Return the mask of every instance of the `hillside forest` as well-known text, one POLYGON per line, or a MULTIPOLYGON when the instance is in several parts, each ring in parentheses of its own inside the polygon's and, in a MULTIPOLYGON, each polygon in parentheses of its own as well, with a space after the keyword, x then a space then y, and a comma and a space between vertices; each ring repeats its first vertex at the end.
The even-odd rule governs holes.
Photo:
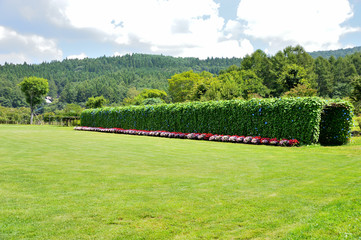
POLYGON ((201 101, 234 99, 238 98, 247 99, 255 97, 261 98, 289 96, 318 96, 326 98, 350 98, 356 105, 360 102, 361 80, 361 52, 357 52, 341 57, 331 56, 327 58, 320 56, 314 58, 300 46, 290 46, 272 56, 260 50, 242 58, 210 58, 203 60, 195 58, 178 58, 160 55, 132 54, 114 57, 102 57, 94 59, 68 59, 39 64, 10 64, 6 63, 0 67, 0 106, 8 108, 19 108, 28 106, 18 84, 26 77, 33 76, 47 79, 49 84, 48 95, 53 103, 43 104, 37 109, 38 113, 51 112, 62 110, 69 104, 84 107, 89 98, 103 96, 109 106, 149 104, 168 102, 201 101))

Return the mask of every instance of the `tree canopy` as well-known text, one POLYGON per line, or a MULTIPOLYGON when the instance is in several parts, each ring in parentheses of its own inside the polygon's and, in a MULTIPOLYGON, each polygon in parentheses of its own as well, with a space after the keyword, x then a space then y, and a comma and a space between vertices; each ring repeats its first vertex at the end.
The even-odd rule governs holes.
POLYGON ((315 59, 300 46, 289 46, 273 55, 267 54, 261 50, 257 50, 253 53, 242 58, 210 58, 202 60, 195 58, 178 58, 160 55, 130 54, 119 57, 102 57, 94 59, 67 59, 61 62, 57 61, 35 65, 25 64, 6 64, 0 67, 0 105, 7 107, 21 107, 27 104, 18 85, 24 77, 33 76, 48 79, 49 90, 48 95, 55 99, 51 107, 45 105, 44 110, 55 107, 62 108, 68 104, 75 103, 84 107, 88 99, 94 96, 102 96, 107 99, 110 105, 141 104, 148 102, 168 102, 199 101, 255 97, 278 97, 289 94, 316 94, 321 97, 338 98, 344 98, 354 96, 354 90, 357 85, 353 84, 355 78, 361 76, 361 52, 354 52, 348 55, 337 57, 332 56, 327 58, 320 56, 315 59), (149 97, 142 90, 156 90, 162 91, 167 94, 166 98, 157 96, 149 97), (157 99, 157 101, 145 100, 149 98, 157 99))
POLYGON ((104 106, 107 102, 107 100, 102 96, 98 96, 100 97, 91 97, 87 100, 86 104, 86 108, 100 108, 104 106))
POLYGON ((25 95, 26 101, 30 106, 31 111, 31 115, 30 124, 34 123, 33 122, 34 110, 35 106, 43 102, 45 96, 48 92, 49 91, 48 82, 47 80, 43 78, 33 77, 26 77, 19 85, 21 89, 21 90, 25 95))

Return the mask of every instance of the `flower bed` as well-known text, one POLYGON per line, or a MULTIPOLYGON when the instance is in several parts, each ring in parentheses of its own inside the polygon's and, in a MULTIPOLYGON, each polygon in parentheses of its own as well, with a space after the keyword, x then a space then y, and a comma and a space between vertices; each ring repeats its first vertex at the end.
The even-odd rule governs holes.
POLYGON ((225 135, 220 135, 208 133, 185 133, 179 132, 157 131, 152 131, 131 129, 113 128, 91 127, 87 127, 84 126, 80 127, 75 127, 74 130, 87 131, 92 131, 108 133, 125 134, 133 135, 152 136, 172 138, 188 139, 197 140, 217 141, 222 142, 242 143, 249 144, 265 145, 282 146, 299 146, 299 141, 295 139, 284 139, 278 140, 275 138, 270 139, 268 138, 262 138, 259 136, 243 136, 231 135, 233 136, 225 135))

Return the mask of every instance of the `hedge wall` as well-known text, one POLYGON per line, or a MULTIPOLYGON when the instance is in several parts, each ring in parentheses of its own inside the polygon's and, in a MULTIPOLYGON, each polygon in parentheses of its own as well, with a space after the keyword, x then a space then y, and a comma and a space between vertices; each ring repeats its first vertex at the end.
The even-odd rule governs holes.
POLYGON ((321 115, 320 132, 319 143, 326 145, 341 145, 347 143, 351 135, 351 129, 353 124, 352 120, 353 114, 353 106, 349 102, 341 101, 334 101, 328 103, 324 106, 323 111, 321 115))
POLYGON ((320 142, 326 144, 345 144, 350 136, 350 130, 352 122, 352 106, 349 102, 329 101, 314 97, 312 98, 304 98, 254 99, 247 101, 243 100, 196 102, 174 104, 152 105, 94 109, 89 109, 82 112, 81 117, 81 125, 91 127, 117 128, 145 130, 161 130, 173 132, 194 133, 208 133, 230 135, 247 135, 283 139, 281 138, 296 139, 303 144, 310 144, 320 142))

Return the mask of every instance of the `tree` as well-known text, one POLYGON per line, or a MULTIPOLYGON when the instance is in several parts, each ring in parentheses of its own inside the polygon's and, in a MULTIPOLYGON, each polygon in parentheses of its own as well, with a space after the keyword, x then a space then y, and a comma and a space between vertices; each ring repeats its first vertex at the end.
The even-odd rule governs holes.
POLYGON ((297 86, 291 89, 290 90, 290 91, 285 92, 283 96, 290 97, 309 97, 316 96, 317 94, 317 90, 315 89, 313 89, 307 86, 302 84, 298 84, 297 86))
POLYGON ((230 68, 221 72, 217 79, 218 80, 217 84, 211 84, 208 91, 206 92, 205 96, 210 100, 219 100, 217 99, 229 100, 238 98, 242 98, 247 99, 253 96, 258 95, 264 97, 270 93, 270 90, 263 84, 263 80, 257 76, 253 70, 244 70, 235 66, 231 66, 230 68), (214 99, 210 99, 208 98, 214 97, 214 99))
POLYGON ((146 101, 145 100, 149 99, 154 99, 149 101, 151 104, 151 102, 155 102, 159 103, 160 100, 162 102, 160 103, 165 103, 168 99, 167 93, 165 91, 156 89, 145 89, 137 95, 132 98, 128 98, 124 99, 123 103, 126 105, 130 105, 128 104, 135 105, 148 105, 147 101, 146 101), (145 101, 145 103, 147 104, 144 104, 144 101, 145 101), (156 99, 158 100, 153 100, 156 99))
POLYGON ((331 70, 331 64, 325 59, 321 57, 318 57, 315 61, 315 72, 317 76, 316 80, 318 85, 318 91, 320 96, 323 97, 328 97, 332 96, 333 88, 333 80, 334 82, 333 76, 331 70))
POLYGON ((62 113, 63 116, 80 116, 82 111, 84 110, 80 105, 76 104, 72 103, 74 104, 67 104, 64 108, 61 113, 62 113))
POLYGON ((191 98, 192 89, 201 81, 202 77, 198 73, 194 73, 191 69, 191 71, 184 72, 179 74, 176 74, 173 76, 168 80, 169 84, 169 92, 172 98, 173 102, 183 102, 187 100, 190 100, 191 98))
POLYGON ((241 90, 242 96, 244 99, 248 99, 255 94, 257 94, 260 96, 264 97, 270 94, 270 90, 263 84, 263 80, 256 75, 252 70, 243 70, 241 71, 242 81, 241 90))
POLYGON ((229 100, 239 98, 241 97, 241 85, 243 85, 243 81, 240 68, 236 67, 238 66, 232 65, 234 66, 230 66, 227 70, 223 71, 222 70, 219 76, 218 77, 219 82, 220 80, 219 88, 221 99, 225 100, 229 100))
POLYGON ((302 74, 304 79, 307 79, 308 84, 312 89, 317 87, 316 77, 317 77, 314 71, 314 59, 300 46, 298 45, 294 47, 290 46, 285 48, 282 52, 280 50, 272 59, 272 73, 275 77, 275 84, 268 86, 272 89, 275 96, 280 96, 284 91, 288 91, 299 84, 298 80, 294 78, 298 76, 293 77, 290 75, 299 72, 302 68, 302 74), (285 77, 289 77, 291 81, 295 80, 296 82, 293 83, 289 82, 292 85, 287 87, 283 84, 279 84, 279 80, 285 77), (285 76, 285 70, 290 70, 289 67, 298 68, 293 71, 288 73, 289 76, 285 76))
POLYGON ((294 64, 290 64, 285 66, 283 71, 279 79, 279 83, 284 87, 284 90, 288 91, 293 88, 297 86, 299 84, 309 85, 309 81, 307 78, 307 74, 304 68, 301 66, 294 64))
POLYGON ((355 53, 352 55, 350 57, 355 67, 358 74, 361 75, 361 52, 356 52, 358 53, 355 53))
POLYGON ((48 93, 49 89, 48 82, 47 80, 43 78, 33 77, 27 77, 20 83, 19 84, 20 87, 25 96, 27 102, 30 106, 31 112, 30 124, 34 123, 33 122, 33 119, 35 106, 43 102, 44 100, 45 95, 48 93))
POLYGON ((64 103, 72 103, 76 102, 77 94, 77 85, 79 84, 72 83, 68 83, 70 84, 66 84, 63 90, 60 95, 60 101, 64 103))
POLYGON ((350 98, 355 101, 357 101, 355 102, 361 101, 361 76, 358 76, 354 78, 352 82, 353 90, 352 90, 350 98))
POLYGON ((299 45, 298 45, 294 47, 291 46, 287 47, 283 50, 283 53, 287 60, 288 64, 296 64, 303 67, 306 71, 308 74, 313 68, 313 63, 314 61, 311 55, 307 53, 303 47, 299 45))
POLYGON ((88 98, 87 102, 86 103, 86 108, 100 108, 104 106, 107 102, 107 100, 102 96, 98 96, 100 97, 94 97, 96 98, 92 97, 88 98))
POLYGON ((142 105, 154 105, 161 104, 165 103, 164 100, 163 100, 160 98, 147 98, 143 100, 141 104, 142 105))
POLYGON ((256 74, 258 78, 262 79, 264 83, 268 88, 272 87, 274 79, 275 79, 274 75, 271 70, 272 70, 272 63, 270 58, 268 57, 266 53, 259 49, 254 52, 251 56, 247 55, 244 57, 241 63, 241 69, 244 70, 251 70, 256 74))
POLYGON ((332 69, 334 77, 334 89, 332 97, 334 98, 337 97, 341 98, 349 96, 351 94, 352 86, 352 81, 354 77, 358 75, 355 67, 352 62, 349 58, 344 58, 340 57, 334 63, 332 67, 332 69))
POLYGON ((211 73, 204 71, 200 74, 200 79, 193 87, 190 94, 190 100, 195 101, 205 100, 205 96, 204 98, 205 93, 209 90, 213 82, 216 81, 216 80, 211 73))
POLYGON ((354 78, 352 84, 353 89, 351 92, 351 93, 350 97, 353 103, 357 114, 359 114, 361 109, 361 76, 358 76, 354 78))

